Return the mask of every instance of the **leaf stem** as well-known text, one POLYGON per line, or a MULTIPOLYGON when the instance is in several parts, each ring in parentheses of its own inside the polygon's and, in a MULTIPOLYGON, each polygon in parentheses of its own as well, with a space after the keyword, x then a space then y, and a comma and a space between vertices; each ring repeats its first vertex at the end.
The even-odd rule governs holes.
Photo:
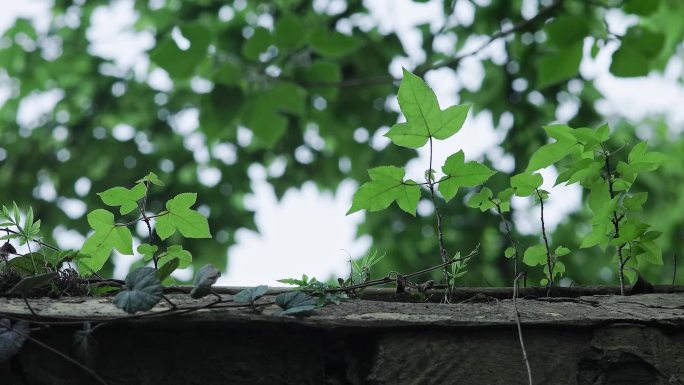
POLYGON ((442 226, 442 218, 437 204, 435 191, 434 187, 435 183, 432 178, 433 162, 433 140, 432 136, 429 136, 429 169, 427 180, 431 198, 435 210, 436 222, 436 226, 438 234, 438 240, 439 250, 442 261, 445 265, 444 265, 443 272, 446 286, 444 296, 444 302, 449 304, 451 293, 451 285, 448 268, 446 263, 449 259, 448 254, 444 245, 442 226))
POLYGON ((555 268, 555 264, 552 260, 551 252, 549 244, 545 227, 544 212, 544 199, 543 195, 539 189, 535 189, 536 194, 540 201, 540 214, 542 234, 546 250, 547 264, 548 271, 547 280, 547 297, 550 297, 551 289, 553 285, 553 269, 555 268))

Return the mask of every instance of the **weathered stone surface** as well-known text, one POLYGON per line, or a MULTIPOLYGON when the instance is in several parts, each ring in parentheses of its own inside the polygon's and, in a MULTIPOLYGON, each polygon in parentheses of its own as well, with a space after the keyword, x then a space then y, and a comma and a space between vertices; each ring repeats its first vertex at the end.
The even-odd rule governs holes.
MULTIPOLYGON (((527 384, 527 376, 517 335, 512 300, 479 296, 470 301, 450 304, 386 302, 355 300, 317 310, 310 316, 298 318, 273 316, 271 306, 262 312, 232 307, 199 311, 171 317, 163 315, 170 306, 163 302, 143 318, 111 319, 127 316, 106 298, 30 299, 31 305, 43 320, 73 320, 73 324, 51 326, 32 331, 33 337, 69 355, 73 354, 72 335, 81 325, 75 321, 107 322, 93 334, 101 352, 94 370, 111 385, 126 384, 374 384, 527 384)), ((625 297, 600 295, 571 298, 519 299, 518 305, 525 343, 536 384, 614 385, 619 384, 684 384, 684 294, 658 293, 625 297)), ((92 384, 97 383, 83 370, 28 340, 22 352, 8 363, 0 364, 0 384, 92 384)), ((30 315, 23 300, 0 298, 0 317, 26 317, 30 315)), ((212 301, 210 297, 197 301, 184 294, 169 294, 169 298, 180 307, 194 306, 212 301)), ((269 303, 273 297, 266 297, 259 301, 269 303)))

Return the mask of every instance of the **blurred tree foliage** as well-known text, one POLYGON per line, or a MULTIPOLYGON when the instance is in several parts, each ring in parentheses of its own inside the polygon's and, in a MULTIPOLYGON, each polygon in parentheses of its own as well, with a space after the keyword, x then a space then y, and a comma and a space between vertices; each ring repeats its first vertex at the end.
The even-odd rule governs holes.
MULTIPOLYGON (((268 176, 278 195, 311 179, 322 189, 334 190, 342 180, 367 181, 366 169, 383 164, 404 164, 417 153, 392 146, 377 152, 370 144, 374 135, 397 121, 397 113, 386 108, 386 100, 395 97, 398 82, 388 74, 391 61, 408 55, 395 33, 384 34, 367 20, 369 12, 363 1, 287 0, 262 1, 170 0, 134 2, 138 18, 133 28, 153 34, 155 43, 147 52, 149 67, 122 69, 112 60, 94 54, 89 35, 93 12, 111 2, 55 0, 48 29, 19 18, 0 40, 0 82, 10 95, 0 110, 0 202, 18 201, 23 207, 32 204, 46 231, 60 226, 85 234, 89 229, 84 217, 73 221, 62 208, 72 199, 83 201, 89 210, 102 206, 96 193, 113 186, 127 185, 152 170, 168 183, 167 196, 195 190, 210 213, 210 225, 217 241, 189 241, 197 264, 211 262, 224 269, 223 258, 237 228, 255 228, 253 214, 243 206, 243 197, 251 192, 247 170, 253 164, 285 163, 284 174, 268 176), (33 124, 19 125, 16 117, 22 100, 56 89, 62 96, 54 108, 33 124), (172 127, 178 115, 199 113, 199 128, 191 134, 172 127), (206 169, 221 171, 221 179, 216 186, 201 185, 197 176, 206 169), (173 87, 160 89, 148 74, 167 73, 173 87), (112 130, 121 123, 135 130, 123 140, 116 139, 112 130), (85 177, 92 185, 88 194, 78 195, 74 185, 85 177), (370 140, 354 141, 354 131, 361 126, 369 132, 370 140), (40 193, 52 184, 57 194, 40 193), (193 150, 192 142, 207 150, 193 150)), ((506 1, 461 1, 475 9, 472 23, 455 23, 455 1, 444 0, 442 9, 448 21, 444 27, 419 26, 426 60, 411 71, 421 75, 437 69, 459 72, 462 59, 476 53, 462 49, 471 40, 497 43, 504 50, 502 57, 477 56, 485 72, 478 90, 460 89, 460 103, 473 103, 474 113, 490 112, 495 126, 507 132, 503 149, 515 159, 516 173, 526 166, 530 153, 546 141, 542 126, 556 120, 558 105, 569 100, 578 107, 568 124, 593 127, 607 120, 621 135, 614 147, 648 138, 654 148, 679 157, 656 173, 640 178, 638 189, 650 192, 646 215, 664 235, 660 240, 668 267, 682 237, 684 199, 681 128, 668 127, 661 116, 637 123, 599 115, 595 106, 602 97, 592 80, 578 73, 583 54, 593 56, 617 42, 610 70, 617 77, 636 77, 663 71, 672 57, 682 58, 684 3, 678 0, 506 1), (606 19, 611 13, 624 14, 637 20, 622 35, 608 29, 606 19), (434 47, 437 36, 453 36, 455 55, 447 55, 434 47)), ((468 251, 481 242, 481 254, 471 262, 465 285, 506 284, 511 278, 510 261, 502 257, 506 242, 496 215, 464 208, 465 188, 457 198, 442 208, 446 244, 450 251, 468 251)), ((373 236, 375 247, 388 253, 378 270, 412 271, 440 261, 432 216, 414 218, 396 209, 369 214, 359 231, 373 236)), ((552 236, 561 244, 574 246, 566 275, 581 284, 602 283, 600 268, 613 265, 598 248, 577 250, 582 236, 588 233, 587 212, 583 210, 566 218, 552 236)), ((672 269, 649 270, 650 278, 663 283, 671 280, 672 269)), ((490 185, 501 190, 509 182, 503 174, 497 174, 490 185)), ((540 241, 537 236, 517 236, 526 245, 540 241)), ((159 209, 163 202, 152 197, 151 209, 159 209)))

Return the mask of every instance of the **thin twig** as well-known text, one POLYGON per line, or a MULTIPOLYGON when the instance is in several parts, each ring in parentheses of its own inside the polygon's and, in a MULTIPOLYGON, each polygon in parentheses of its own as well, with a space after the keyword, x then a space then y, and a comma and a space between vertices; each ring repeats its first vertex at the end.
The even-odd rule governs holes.
POLYGON ((533 380, 532 373, 527 354, 522 333, 522 329, 520 319, 520 315, 518 311, 517 304, 518 283, 523 274, 523 272, 516 277, 514 281, 513 296, 513 303, 516 322, 519 340, 521 348, 523 355, 523 359, 527 369, 528 379, 529 385, 533 385, 533 380))

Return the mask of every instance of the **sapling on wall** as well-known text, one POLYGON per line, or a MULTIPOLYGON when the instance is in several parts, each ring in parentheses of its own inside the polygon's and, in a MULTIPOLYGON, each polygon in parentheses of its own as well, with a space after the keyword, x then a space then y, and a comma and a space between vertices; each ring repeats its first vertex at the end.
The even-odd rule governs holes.
POLYGON ((413 149, 417 149, 428 145, 429 161, 425 176, 426 182, 420 183, 405 178, 405 169, 394 166, 384 166, 373 168, 368 170, 371 181, 363 184, 354 195, 353 202, 348 214, 364 209, 368 211, 377 211, 386 209, 392 202, 396 202, 401 209, 415 216, 417 205, 422 193, 427 193, 434 206, 437 237, 445 284, 445 301, 448 301, 451 291, 451 282, 448 264, 450 258, 443 237, 442 219, 437 198, 437 190, 446 203, 452 200, 460 187, 469 187, 481 185, 495 173, 485 165, 474 161, 465 162, 465 153, 459 151, 449 156, 441 168, 442 176, 438 179, 433 164, 433 141, 448 139, 460 130, 467 116, 470 105, 458 105, 442 110, 434 92, 422 79, 404 69, 404 76, 399 89, 398 102, 407 121, 394 124, 386 135, 396 145, 413 149))

